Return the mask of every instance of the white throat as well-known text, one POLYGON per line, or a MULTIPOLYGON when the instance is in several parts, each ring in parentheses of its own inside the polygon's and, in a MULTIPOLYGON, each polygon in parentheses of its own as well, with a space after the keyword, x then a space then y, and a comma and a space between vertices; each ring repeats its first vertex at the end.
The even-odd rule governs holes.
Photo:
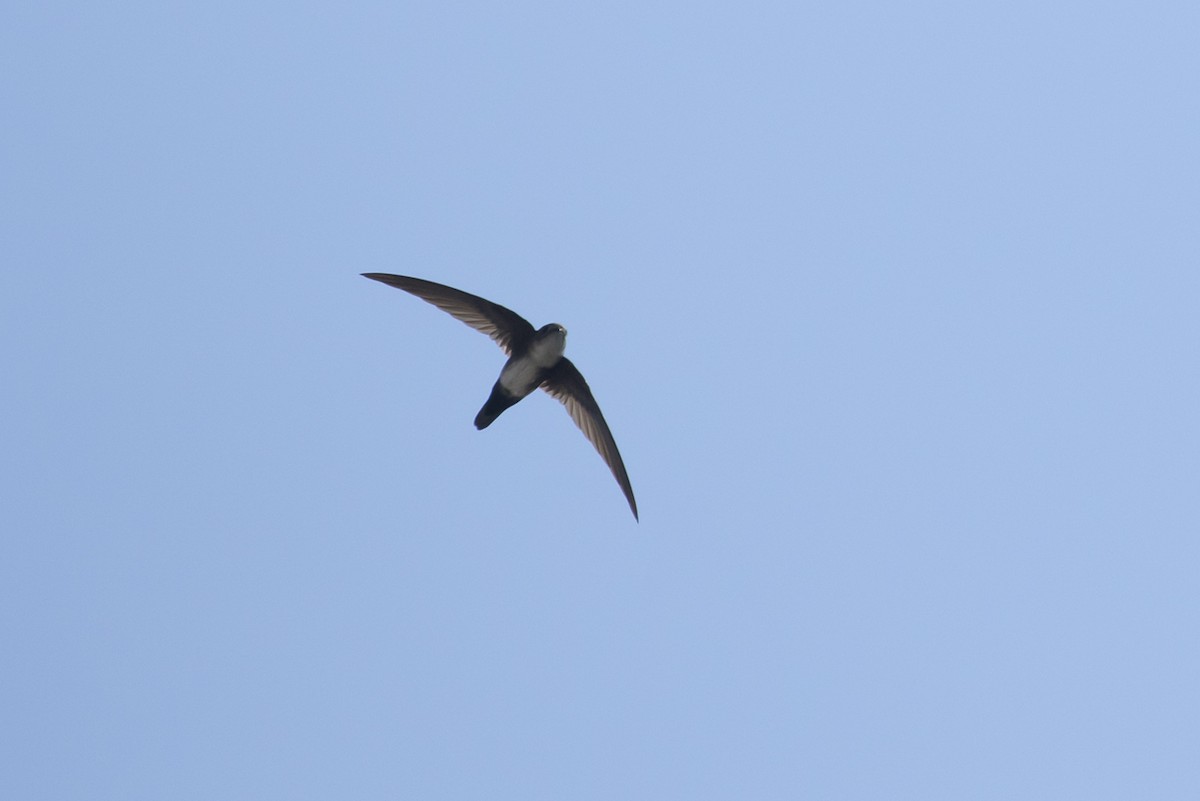
POLYGON ((542 368, 552 367, 562 358, 565 348, 566 330, 560 330, 547 337, 536 340, 530 347, 529 356, 533 363, 542 368))
POLYGON ((543 376, 543 371, 556 365, 562 357, 565 349, 566 331, 561 329, 550 335, 533 341, 525 358, 511 359, 502 370, 498 381, 508 393, 516 397, 523 397, 536 389, 543 376))

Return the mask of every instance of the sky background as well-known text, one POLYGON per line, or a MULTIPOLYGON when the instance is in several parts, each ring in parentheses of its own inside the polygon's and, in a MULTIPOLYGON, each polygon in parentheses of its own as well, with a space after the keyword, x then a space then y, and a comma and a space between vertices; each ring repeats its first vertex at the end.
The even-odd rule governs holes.
POLYGON ((1095 799, 1200 798, 1200 8, 1193 2, 630 2, 132 3, 6 3, 0 17, 0 793, 13 799, 1095 799), (415 275, 461 288, 570 331, 567 352, 588 378, 625 458, 642 513, 636 524, 607 469, 558 404, 540 392, 479 433, 471 424, 504 360, 489 340, 416 298, 358 276, 373 271, 415 275))

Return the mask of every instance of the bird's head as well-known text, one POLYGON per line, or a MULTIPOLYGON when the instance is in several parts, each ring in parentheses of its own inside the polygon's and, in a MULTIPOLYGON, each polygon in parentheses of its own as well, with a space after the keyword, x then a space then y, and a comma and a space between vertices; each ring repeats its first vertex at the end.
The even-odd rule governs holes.
POLYGON ((561 324, 551 323, 542 327, 535 333, 530 349, 532 357, 537 364, 546 367, 553 366, 564 354, 567 331, 561 324))

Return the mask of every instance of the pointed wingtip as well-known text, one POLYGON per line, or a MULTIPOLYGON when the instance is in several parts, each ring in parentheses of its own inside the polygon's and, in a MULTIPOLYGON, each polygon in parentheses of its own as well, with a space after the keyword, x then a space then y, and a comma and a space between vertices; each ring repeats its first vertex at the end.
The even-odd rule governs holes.
POLYGON ((370 272, 360 273, 361 276, 387 284, 399 287, 401 282, 414 280, 407 277, 386 273, 370 272))

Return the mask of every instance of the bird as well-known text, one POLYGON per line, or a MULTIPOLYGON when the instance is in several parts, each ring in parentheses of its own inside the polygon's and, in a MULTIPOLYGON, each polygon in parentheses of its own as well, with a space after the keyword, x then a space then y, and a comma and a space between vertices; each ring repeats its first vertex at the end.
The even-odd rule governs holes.
POLYGON ((570 416, 606 463, 624 495, 635 518, 639 520, 636 501, 626 469, 614 439, 588 384, 578 369, 564 354, 567 330, 559 323, 549 323, 536 330, 528 321, 508 308, 449 286, 418 278, 384 273, 362 273, 365 277, 405 291, 433 305, 495 341, 508 357, 487 399, 474 420, 476 430, 484 430, 502 413, 540 387, 564 405, 570 416))

